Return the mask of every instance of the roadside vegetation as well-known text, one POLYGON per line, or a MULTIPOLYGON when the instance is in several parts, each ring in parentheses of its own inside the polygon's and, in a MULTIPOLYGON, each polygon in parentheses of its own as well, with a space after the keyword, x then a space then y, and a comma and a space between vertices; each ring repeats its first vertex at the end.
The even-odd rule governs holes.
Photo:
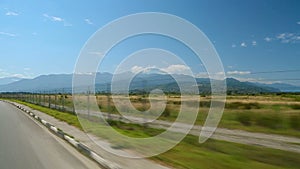
MULTIPOLYGON (((229 96, 227 98, 223 115, 219 127, 234 129, 239 129, 253 132, 257 132, 277 134, 300 137, 300 100, 300 95, 294 95, 288 94, 278 95, 274 94, 274 95, 229 96)), ((175 121, 179 112, 181 103, 179 95, 169 95, 166 108, 159 119, 167 121, 175 121)), ((210 96, 201 96, 199 105, 200 109, 196 122, 197 125, 203 125, 210 106, 210 96)), ((115 114, 119 114, 112 101, 107 95, 97 95, 97 100, 100 110, 104 112, 108 112, 115 114)), ((139 110, 146 110, 150 108, 149 102, 144 96, 138 95, 134 95, 130 97, 132 105, 139 110)))
MULTIPOLYGON (((300 95, 296 94, 271 94, 267 95, 239 95, 233 96, 231 95, 227 97, 225 108, 219 127, 231 129, 237 129, 255 132, 278 134, 300 137, 300 95)), ((45 95, 41 94, 33 96, 32 95, 22 96, 20 100, 33 103, 54 109, 70 113, 72 114, 74 110, 72 100, 72 95, 64 94, 58 93, 60 94, 51 94, 45 95)), ((169 94, 167 98, 167 104, 165 109, 159 119, 172 122, 176 119, 181 106, 180 96, 173 94, 169 94)), ((99 109, 103 112, 107 112, 111 114, 119 114, 110 95, 104 94, 99 94, 96 96, 99 109)), ((210 106, 210 96, 206 95, 201 95, 199 104, 200 108, 198 116, 196 120, 196 125, 203 125, 210 106)), ((130 98, 131 104, 137 109, 141 111, 148 110, 150 107, 149 100, 147 99, 147 95, 131 95, 130 98)), ((117 96, 117 98, 122 101, 125 97, 121 95, 117 96)), ((57 116, 61 116, 56 112, 54 110, 53 114, 57 116)), ((126 111, 126 103, 123 106, 126 111)))
POLYGON ((54 117, 55 118, 65 122, 78 128, 82 130, 82 128, 80 124, 76 115, 71 113, 59 111, 60 110, 56 110, 45 107, 30 103, 18 100, 10 100, 24 105, 25 105, 33 109, 47 114, 54 117))
MULTIPOLYGON (((182 142, 167 152, 151 158, 153 160, 178 168, 209 169, 214 168, 218 169, 229 168, 235 169, 242 168, 248 169, 256 168, 260 169, 299 168, 300 162, 300 158, 299 154, 266 148, 239 144, 213 140, 211 139, 203 144, 198 144, 198 137, 188 135, 182 142)), ((290 95, 285 96, 279 95, 268 95, 264 96, 229 96, 227 100, 225 111, 221 121, 219 127, 259 132, 289 135, 300 137, 300 126, 299 97, 290 95)), ((124 123, 117 121, 109 120, 109 124, 121 133, 133 137, 149 137, 161 133, 163 130, 149 128, 141 125, 124 123)), ((43 112, 78 128, 82 129, 76 115, 70 112, 64 112, 33 104, 17 100, 12 100, 43 112)), ((168 97, 169 98, 167 106, 160 119, 170 121, 175 120, 179 110, 180 102, 177 96, 173 95, 168 97)), ((200 107, 201 107, 196 124, 202 125, 210 107, 210 98, 206 96, 201 98, 200 107)), ((110 110, 110 113, 117 113, 112 102, 108 104, 108 100, 106 95, 98 95, 97 100, 101 111, 110 110)), ((94 120, 88 122, 88 131, 102 138, 105 131, 101 129, 101 126, 97 126, 97 118, 93 118, 94 120)), ((143 100, 143 96, 136 96, 131 98, 133 105, 137 108, 142 109, 148 102, 143 100)), ((114 142, 114 148, 130 149, 130 145, 114 142)), ((68 100, 72 97, 68 95, 68 100)), ((104 139, 111 140, 108 137, 104 139)))

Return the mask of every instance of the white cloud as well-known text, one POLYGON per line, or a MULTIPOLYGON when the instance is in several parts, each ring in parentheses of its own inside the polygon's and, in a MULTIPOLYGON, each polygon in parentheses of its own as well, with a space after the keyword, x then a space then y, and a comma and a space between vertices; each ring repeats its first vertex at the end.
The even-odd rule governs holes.
MULTIPOLYGON (((245 47, 244 48, 248 47, 247 43, 246 42, 242 42, 238 45, 241 47, 245 47)), ((250 43, 249 41, 249 46, 251 43, 252 46, 256 46, 257 44, 258 43, 254 40, 250 43)), ((238 46, 236 44, 232 44, 231 46, 232 48, 236 48, 238 46)))
POLYGON ((148 67, 134 66, 132 67, 131 70, 132 73, 147 72, 151 71, 151 69, 158 69, 166 73, 171 74, 183 74, 190 75, 191 73, 190 68, 188 66, 184 65, 169 65, 168 67, 162 68, 158 68, 155 66, 146 66, 148 67))
POLYGON ((7 11, 5 15, 8 16, 18 16, 20 14, 12 11, 8 11, 8 13, 7 11))
POLYGON ((197 78, 208 78, 209 77, 207 72, 201 72, 197 74, 194 76, 197 78))
POLYGON ((47 14, 43 14, 44 17, 51 20, 51 21, 58 22, 62 22, 65 20, 63 18, 55 16, 51 16, 47 14))
POLYGON ((284 33, 282 33, 278 35, 275 37, 278 39, 285 39, 286 38, 286 34, 284 33))
POLYGON ((147 68, 145 68, 138 66, 134 66, 131 68, 131 72, 134 73, 138 73, 143 71, 147 68))
POLYGON ((228 71, 227 74, 230 75, 246 75, 252 73, 249 71, 240 71, 234 70, 236 71, 228 71))
POLYGON ((140 72, 145 73, 149 72, 153 69, 159 69, 155 66, 150 66, 144 67, 138 66, 134 66, 131 68, 131 72, 135 74, 138 73, 142 73, 140 72))
POLYGON ((25 74, 18 73, 14 73, 16 74, 8 72, 5 70, 0 70, 0 78, 11 77, 26 78, 31 78, 32 76, 33 75, 25 72, 23 73, 25 74))
POLYGON ((247 44, 244 42, 243 42, 239 45, 242 47, 247 47, 247 44))
POLYGON ((298 21, 297 24, 300 25, 300 21, 298 21))
POLYGON ((85 22, 90 25, 93 25, 93 22, 89 19, 84 19, 85 22))
POLYGON ((11 77, 23 78, 27 78, 28 77, 22 74, 12 74, 11 77))
POLYGON ((263 39, 267 42, 273 41, 272 40, 272 38, 268 37, 267 37, 263 39))
POLYGON ((179 74, 193 76, 197 78, 208 78, 209 76, 210 74, 210 78, 214 79, 218 79, 221 80, 225 78, 225 72, 221 72, 211 73, 208 75, 208 73, 206 72, 200 72, 196 74, 193 73, 188 66, 179 64, 173 64, 175 65, 170 65, 166 67, 162 68, 159 68, 155 66, 149 66, 145 67, 139 66, 135 66, 131 67, 131 72, 135 74, 140 73, 147 73, 152 71, 153 69, 158 70, 157 72, 164 74, 179 74))
POLYGON ((300 36, 294 33, 280 33, 282 34, 278 34, 276 37, 276 39, 283 43, 294 43, 299 40, 298 37, 300 36))
POLYGON ((52 16, 47 14, 43 14, 44 17, 48 20, 55 22, 63 22, 64 25, 62 26, 69 27, 74 26, 72 24, 68 22, 64 19, 58 16, 52 16))
POLYGON ((95 75, 97 73, 95 72, 74 72, 75 75, 95 75))
POLYGON ((260 82, 259 79, 254 78, 250 78, 238 77, 232 77, 230 78, 234 78, 242 82, 260 82))
POLYGON ((236 77, 231 77, 234 78, 242 82, 252 82, 256 83, 254 82, 260 83, 267 84, 280 83, 284 83, 281 81, 272 81, 261 78, 250 78, 236 77))
POLYGON ((171 65, 166 68, 162 68, 161 70, 166 72, 170 74, 189 74, 190 70, 189 72, 190 68, 188 66, 184 65, 171 65))
POLYGON ((64 20, 62 18, 53 16, 52 19, 54 21, 62 22, 64 20))
POLYGON ((17 35, 15 34, 4 32, 0 32, 0 35, 10 36, 11 37, 15 37, 17 35))
POLYGON ((300 37, 299 33, 293 33, 285 32, 287 33, 282 33, 275 35, 277 36, 271 37, 266 37, 264 40, 268 42, 273 41, 280 41, 282 43, 295 43, 300 41, 300 37))

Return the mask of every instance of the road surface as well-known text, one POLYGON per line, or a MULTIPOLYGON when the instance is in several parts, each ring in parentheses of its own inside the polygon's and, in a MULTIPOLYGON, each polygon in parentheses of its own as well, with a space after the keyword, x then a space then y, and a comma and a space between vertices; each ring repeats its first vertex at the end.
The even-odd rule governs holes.
POLYGON ((0 102, 0 168, 3 169, 74 169, 96 169, 100 167, 97 164, 81 154, 68 144, 59 138, 55 136, 39 124, 31 119, 24 113, 13 106, 4 102, 0 102))

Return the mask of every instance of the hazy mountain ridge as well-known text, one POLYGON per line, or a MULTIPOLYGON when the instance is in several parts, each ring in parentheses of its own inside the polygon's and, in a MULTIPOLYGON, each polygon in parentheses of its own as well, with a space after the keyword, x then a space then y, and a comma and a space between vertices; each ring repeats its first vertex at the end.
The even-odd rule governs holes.
POLYGON ((266 87, 271 87, 276 88, 283 92, 300 92, 300 86, 295 86, 290 84, 282 83, 265 84, 260 83, 255 83, 256 85, 266 87))
MULTIPOLYGON (((22 79, 18 81, 7 84, 0 85, 0 92, 72 92, 72 84, 73 74, 52 74, 50 75, 42 75, 32 79, 22 79)), ((177 82, 174 80, 179 78, 183 85, 189 85, 192 83, 188 82, 194 79, 191 76, 174 74, 175 75, 161 74, 154 73, 152 74, 140 74, 134 77, 130 85, 130 92, 141 92, 145 90, 148 91, 158 88, 166 92, 170 92, 177 93, 180 91, 177 82)), ((227 78, 226 80, 228 93, 235 94, 243 94, 250 93, 248 94, 283 92, 287 92, 287 88, 296 90, 300 91, 300 87, 287 84, 276 83, 272 84, 267 84, 246 82, 242 82, 237 80, 233 78, 227 78)), ((109 73, 96 73, 95 85, 97 92, 106 92, 110 89, 110 84, 113 78, 113 75, 109 73)), ((206 78, 196 78, 196 80, 200 93, 210 93, 210 79, 206 78)), ((120 77, 116 84, 118 89, 118 85, 124 85, 125 80, 126 80, 133 75, 127 72, 123 74, 116 75, 116 77, 120 77)), ((80 75, 84 85, 85 78, 90 78, 92 75, 80 75)), ((295 91, 293 90, 289 90, 288 92, 295 91)))
POLYGON ((19 81, 25 78, 15 77, 3 77, 5 78, 0 78, 0 85, 4 85, 9 84, 14 82, 19 81))

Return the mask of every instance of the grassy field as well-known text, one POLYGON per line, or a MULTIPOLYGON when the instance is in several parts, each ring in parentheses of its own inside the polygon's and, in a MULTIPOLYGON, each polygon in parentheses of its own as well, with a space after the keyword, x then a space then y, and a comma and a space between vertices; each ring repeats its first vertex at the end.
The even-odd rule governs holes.
MULTIPOLYGON (((300 137, 300 95, 292 94, 272 94, 268 95, 255 95, 233 96, 229 96, 227 97, 225 109, 219 127, 234 129, 239 129, 258 132, 278 134, 300 137)), ((73 111, 72 95, 60 94, 53 94, 49 95, 38 95, 33 99, 38 103, 45 106, 49 105, 49 100, 52 105, 56 105, 58 109, 63 106, 69 110, 73 111)), ((166 109, 159 118, 160 119, 168 121, 174 121, 177 117, 181 105, 180 96, 176 95, 168 95, 166 109)), ((109 112, 114 114, 118 114, 118 112, 111 97, 107 95, 96 95, 96 100, 101 111, 105 112, 109 112)), ((200 108, 198 116, 196 120, 196 125, 203 125, 206 117, 209 110, 211 97, 207 96, 201 96, 199 104, 200 108)), ((130 98, 131 104, 137 109, 141 111, 148 110, 150 107, 149 101, 146 96, 136 95, 131 95, 130 98)), ((127 99, 121 95, 114 95, 120 101, 127 99)), ((86 98, 83 98, 82 105, 86 104, 86 98)), ((126 103, 121 106, 126 110, 126 103)), ((29 100, 34 98, 31 95, 29 100)), ((79 99, 79 104, 81 103, 79 99)))
MULTIPOLYGON (((151 158, 151 159, 177 168, 208 169, 214 168, 215 169, 225 169, 229 168, 236 169, 240 168, 253 169, 253 168, 260 169, 299 168, 300 164, 300 158, 299 154, 260 147, 244 145, 214 140, 210 140, 203 144, 199 144, 197 137, 188 135, 182 142, 172 149, 167 152, 151 158)), ((161 132, 161 130, 146 128, 143 126, 132 124, 126 124, 119 122, 111 121, 110 123, 115 129, 124 134, 134 137, 149 137, 157 134, 161 132)), ((19 101, 18 102, 26 105, 34 109, 39 110, 48 114, 77 127, 80 128, 80 126, 77 118, 74 114, 61 112, 47 108, 32 104, 19 101)), ((244 112, 249 109, 231 107, 226 109, 225 116, 227 119, 228 123, 241 123, 234 126, 250 126, 247 122, 244 124, 235 118, 239 117, 233 112, 244 112)), ((104 130, 101 130, 101 126, 97 126, 97 121, 91 121, 89 131, 99 136, 103 136, 104 130)), ((270 109, 262 108, 252 108, 248 111, 258 113, 259 111, 254 110, 262 110, 266 111, 274 109, 276 113, 277 107, 271 104, 270 105, 270 109)), ((117 142, 115 148, 130 148, 130 145, 123 145, 117 142)), ((279 110, 289 110, 294 111, 292 107, 288 107, 284 104, 279 110)), ((268 129, 277 131, 279 129, 271 129, 271 126, 261 126, 265 131, 268 129)), ((254 120, 250 120, 256 124, 251 124, 250 127, 253 128, 260 126, 254 120)), ((226 125, 226 123, 221 121, 222 125, 226 125)), ((260 105, 264 107, 269 105, 260 105)), ((261 113, 267 113, 269 112, 259 112, 261 113)), ((275 112, 271 112, 272 116, 275 112)), ((263 119, 264 123, 267 119, 263 119)), ((286 121, 289 125, 290 121, 286 121)))
MULTIPOLYGON (((219 125, 221 127, 232 129, 240 129, 250 131, 278 134, 300 137, 300 95, 285 94, 279 95, 272 95, 244 96, 228 96, 226 102, 225 108, 222 119, 219 125)), ((168 121, 174 121, 177 117, 180 107, 180 97, 176 95, 169 95, 167 99, 167 105, 165 110, 159 118, 160 119, 168 121)), ((111 98, 105 95, 97 95, 97 100, 100 110, 104 112, 118 113, 111 98)), ((204 97, 200 97, 200 104, 199 102, 200 110, 196 122, 199 125, 203 125, 204 122, 210 107, 210 99, 209 95, 204 97)), ((149 100, 141 96, 130 96, 131 103, 137 110, 145 110, 150 109, 149 100)), ((125 98, 122 96, 117 96, 121 99, 125 98)))

